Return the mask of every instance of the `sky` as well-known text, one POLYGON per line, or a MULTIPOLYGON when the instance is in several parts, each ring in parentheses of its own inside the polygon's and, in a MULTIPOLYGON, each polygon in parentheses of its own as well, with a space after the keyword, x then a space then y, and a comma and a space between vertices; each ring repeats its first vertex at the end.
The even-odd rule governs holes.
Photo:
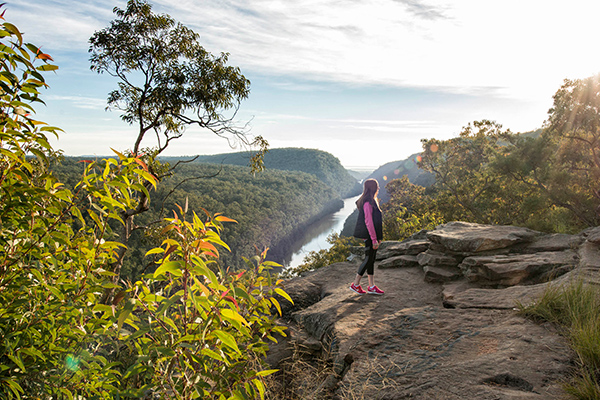
MULTIPOLYGON (((455 137, 467 123, 483 119, 493 120, 515 133, 542 128, 554 95, 565 79, 581 79, 600 73, 600 53, 597 48, 599 1, 587 0, 339 0, 151 0, 154 13, 167 14, 200 34, 202 45, 213 54, 228 52, 230 65, 238 66, 251 83, 250 97, 242 103, 237 118, 241 124, 250 122, 250 134, 263 136, 272 148, 287 147, 317 148, 334 154, 346 168, 375 168, 391 161, 402 160, 421 150, 421 139, 455 137)), ((41 94, 47 106, 37 106, 37 118, 65 131, 54 145, 69 155, 109 155, 112 147, 120 150, 132 148, 136 130, 121 120, 118 111, 105 111, 107 94, 117 86, 116 79, 90 70, 88 38, 114 20, 113 7, 126 8, 125 0, 7 0, 5 19, 19 27, 26 41, 34 44, 53 57, 60 70, 45 76, 50 87, 41 94)), ((242 150, 209 132, 189 128, 182 138, 171 143, 164 155, 214 154, 242 150)))

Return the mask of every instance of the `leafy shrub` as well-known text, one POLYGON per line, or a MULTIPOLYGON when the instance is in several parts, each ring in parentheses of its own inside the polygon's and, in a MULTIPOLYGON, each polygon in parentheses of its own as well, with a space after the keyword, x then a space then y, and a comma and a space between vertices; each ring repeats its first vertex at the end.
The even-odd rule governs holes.
POLYGON ((201 220, 194 214, 190 223, 186 221, 183 210, 167 221, 162 246, 148 252, 156 258, 157 270, 134 283, 121 282, 112 269, 121 255, 124 244, 114 240, 124 225, 123 211, 138 208, 158 181, 141 157, 128 157, 117 152, 118 158, 87 163, 83 177, 73 192, 65 188, 48 170, 49 161, 61 155, 49 145, 46 134, 57 134, 60 130, 33 119, 33 104, 41 102, 38 89, 45 86, 41 72, 55 69, 50 57, 31 44, 24 44, 20 30, 6 21, 0 28, 1 45, 0 50, 0 162, 0 398, 22 399, 111 399, 125 397, 138 398, 150 391, 162 398, 190 398, 239 399, 264 397, 262 378, 273 371, 263 370, 261 360, 274 333, 282 333, 282 327, 275 324, 271 309, 281 309, 273 294, 292 300, 268 274, 269 263, 263 263, 264 254, 252 260, 253 269, 234 275, 215 268, 219 253, 216 246, 227 247, 220 238, 221 222, 229 219, 219 215, 201 220))

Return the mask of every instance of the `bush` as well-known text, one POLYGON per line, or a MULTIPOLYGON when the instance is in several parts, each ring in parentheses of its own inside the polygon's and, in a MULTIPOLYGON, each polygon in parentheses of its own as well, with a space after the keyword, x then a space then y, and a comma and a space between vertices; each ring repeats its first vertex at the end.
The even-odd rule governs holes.
POLYGON ((33 119, 33 103, 40 102, 38 89, 45 86, 42 72, 56 69, 50 57, 31 44, 24 44, 20 30, 6 21, 0 28, 2 43, 0 50, 0 179, 0 398, 13 399, 111 399, 125 397, 139 398, 151 391, 160 398, 179 398, 242 399, 264 397, 263 377, 273 372, 263 368, 262 358, 274 333, 283 333, 271 310, 280 309, 275 294, 292 301, 267 272, 271 265, 264 262, 264 254, 248 261, 252 269, 234 275, 215 267, 219 256, 218 246, 228 249, 219 236, 226 217, 207 214, 202 221, 195 213, 188 222, 182 209, 166 222, 162 246, 148 252, 155 260, 156 270, 135 283, 120 282, 112 270, 125 245, 114 240, 124 225, 123 211, 137 208, 158 181, 141 157, 127 157, 117 152, 118 158, 87 163, 83 177, 73 192, 65 188, 48 170, 49 162, 60 155, 49 145, 46 134, 57 134, 60 130, 33 119))

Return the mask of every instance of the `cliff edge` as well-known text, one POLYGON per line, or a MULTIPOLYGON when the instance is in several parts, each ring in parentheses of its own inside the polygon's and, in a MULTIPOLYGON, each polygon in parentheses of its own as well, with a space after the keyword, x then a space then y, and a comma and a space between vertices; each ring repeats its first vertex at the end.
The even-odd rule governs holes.
POLYGON ((422 232, 402 242, 384 242, 378 253, 375 275, 376 284, 386 291, 384 296, 358 295, 348 289, 361 259, 360 248, 355 248, 356 260, 332 265, 286 282, 286 290, 294 300, 294 305, 284 303, 284 319, 291 333, 270 351, 268 362, 281 370, 280 379, 296 391, 295 395, 305 399, 482 399, 565 399, 561 384, 569 378, 575 357, 565 340, 551 324, 537 324, 518 315, 515 308, 518 301, 525 304, 540 296, 548 284, 562 284, 578 279, 600 284, 600 227, 587 230, 578 235, 544 234, 524 228, 452 222, 428 232, 422 232), (317 377, 299 373, 298 365, 315 366, 314 371, 325 371, 317 377), (328 368, 317 368, 315 359, 327 364, 328 368))

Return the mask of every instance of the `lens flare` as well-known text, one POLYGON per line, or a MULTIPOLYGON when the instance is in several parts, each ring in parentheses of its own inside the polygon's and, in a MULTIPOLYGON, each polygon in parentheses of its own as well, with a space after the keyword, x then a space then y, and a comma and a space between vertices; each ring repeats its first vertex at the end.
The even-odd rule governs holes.
POLYGON ((79 359, 76 357, 72 355, 67 355, 65 362, 67 368, 72 371, 75 371, 79 369, 79 359))

